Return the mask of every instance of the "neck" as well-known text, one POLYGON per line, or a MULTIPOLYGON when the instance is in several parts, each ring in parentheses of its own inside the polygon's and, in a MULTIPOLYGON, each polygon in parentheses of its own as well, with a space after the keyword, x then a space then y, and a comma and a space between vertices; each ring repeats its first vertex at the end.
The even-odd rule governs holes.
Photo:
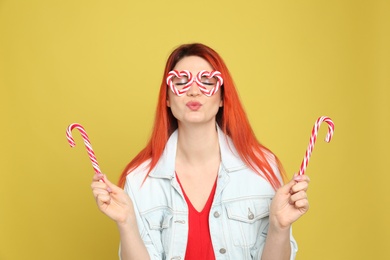
POLYGON ((216 123, 212 124, 200 125, 195 125, 187 126, 179 125, 178 132, 178 139, 177 152, 176 159, 191 165, 191 164, 196 165, 200 163, 202 164, 211 161, 216 160, 220 160, 219 144, 218 135, 216 128, 216 123))

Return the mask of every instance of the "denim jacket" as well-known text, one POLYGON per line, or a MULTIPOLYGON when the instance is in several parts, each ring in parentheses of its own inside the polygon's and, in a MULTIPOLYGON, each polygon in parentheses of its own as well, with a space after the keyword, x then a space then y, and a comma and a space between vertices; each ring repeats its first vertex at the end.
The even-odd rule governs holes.
MULTIPOLYGON (((239 157, 230 139, 217 126, 220 147, 221 159, 217 182, 217 186, 209 216, 209 225, 212 242, 215 254, 216 260, 229 259, 235 260, 242 259, 261 259, 263 249, 268 230, 270 205, 275 192, 271 185, 262 177, 249 168, 239 157)), ((125 190, 133 202, 140 234, 143 241, 149 253, 151 259, 158 259, 177 260, 184 259, 186 249, 188 233, 188 208, 180 186, 175 176, 175 159, 178 135, 176 130, 170 137, 163 153, 157 164, 145 180, 149 161, 141 165, 127 176, 125 190)), ((290 234, 291 248, 291 259, 295 259, 297 248, 294 238, 290 234)))

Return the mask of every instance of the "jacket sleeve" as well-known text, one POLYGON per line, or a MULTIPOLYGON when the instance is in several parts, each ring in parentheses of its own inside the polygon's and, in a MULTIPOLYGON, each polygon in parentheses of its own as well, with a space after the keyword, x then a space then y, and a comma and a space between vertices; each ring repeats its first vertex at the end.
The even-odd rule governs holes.
MULTIPOLYGON (((292 234, 292 227, 290 230, 290 239, 291 251, 290 260, 295 260, 298 249, 297 243, 296 242, 292 234)), ((251 251, 251 255, 252 259, 261 259, 265 243, 265 238, 262 244, 261 242, 260 248, 256 249, 255 247, 255 249, 251 251)))
MULTIPOLYGON (((126 180, 124 190, 128 195, 132 201, 133 202, 134 210, 136 217, 137 224, 140 235, 149 254, 151 260, 163 260, 164 258, 162 252, 158 252, 151 239, 149 233, 148 235, 148 230, 145 226, 145 224, 141 218, 138 206, 138 202, 132 189, 131 190, 131 186, 128 182, 128 180, 126 180)), ((119 245, 119 259, 121 260, 121 245, 119 245)))

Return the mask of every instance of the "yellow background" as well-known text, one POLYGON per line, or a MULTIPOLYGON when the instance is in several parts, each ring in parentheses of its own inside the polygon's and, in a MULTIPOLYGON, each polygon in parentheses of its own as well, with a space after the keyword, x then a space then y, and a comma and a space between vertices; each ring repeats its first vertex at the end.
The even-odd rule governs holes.
POLYGON ((234 78, 258 139, 278 154, 290 176, 299 169, 315 120, 322 115, 329 115, 335 122, 335 137, 329 145, 323 141, 327 126, 323 123, 307 172, 312 181, 309 192, 311 211, 294 225, 294 233, 299 245, 298 260, 369 259, 390 259, 389 240, 389 185, 390 81, 390 6, 388 1, 323 0, 273 1, 130 1, 72 0, 64 1, 42 0, 29 1, 15 0, 0 0, 0 99, 1 127, 0 164, 0 259, 117 259, 118 235, 115 224, 97 210, 90 188, 93 171, 79 133, 74 131, 77 147, 70 149, 65 137, 65 130, 70 123, 79 122, 86 128, 102 170, 115 182, 126 163, 144 146, 152 125, 158 90, 167 56, 179 43, 202 42, 216 49, 225 60, 234 78))

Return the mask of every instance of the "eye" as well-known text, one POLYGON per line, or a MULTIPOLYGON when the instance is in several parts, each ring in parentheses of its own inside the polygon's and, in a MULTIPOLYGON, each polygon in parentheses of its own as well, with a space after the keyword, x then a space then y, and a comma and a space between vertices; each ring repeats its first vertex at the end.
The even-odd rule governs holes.
POLYGON ((217 80, 215 77, 209 78, 205 76, 204 75, 201 79, 202 84, 209 86, 212 86, 216 84, 217 80))
POLYGON ((174 85, 178 86, 182 86, 186 85, 189 81, 188 77, 184 76, 179 78, 178 77, 174 77, 172 81, 174 85))

